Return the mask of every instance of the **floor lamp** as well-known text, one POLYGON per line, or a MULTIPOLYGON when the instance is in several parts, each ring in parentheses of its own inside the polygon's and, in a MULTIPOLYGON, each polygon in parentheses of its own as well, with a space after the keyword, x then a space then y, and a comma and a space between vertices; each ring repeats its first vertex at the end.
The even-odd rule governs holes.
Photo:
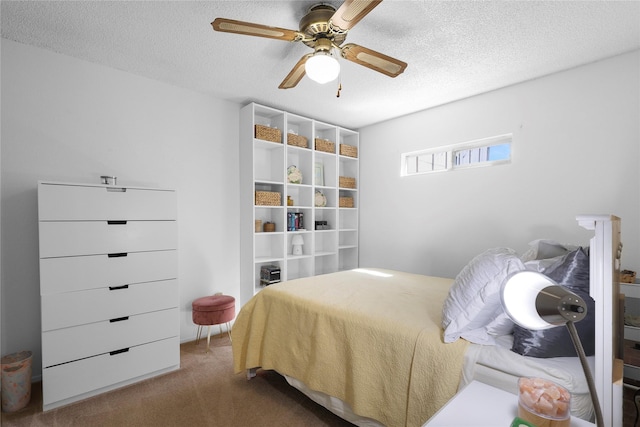
POLYGON ((587 313, 587 307, 585 301, 579 296, 558 284, 543 274, 532 271, 522 271, 509 275, 503 283, 501 289, 501 300, 505 311, 512 320, 523 328, 534 330, 541 330, 566 325, 584 371, 595 413, 597 426, 604 427, 602 412, 597 395, 594 382, 585 353, 574 323, 583 319, 587 313))

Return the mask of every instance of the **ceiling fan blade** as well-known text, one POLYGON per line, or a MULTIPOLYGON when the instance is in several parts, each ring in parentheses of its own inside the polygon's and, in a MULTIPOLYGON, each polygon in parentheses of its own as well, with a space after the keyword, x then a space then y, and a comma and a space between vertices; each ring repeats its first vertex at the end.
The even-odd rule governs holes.
POLYGON ((379 4, 383 0, 346 0, 333 15, 330 20, 330 23, 334 31, 339 33, 348 31, 360 21, 365 16, 379 4))
POLYGON ((282 89, 287 89, 295 87, 299 82, 305 74, 305 64, 308 58, 312 57, 314 53, 310 53, 303 56, 293 68, 277 88, 282 89))
POLYGON ((216 18, 211 24, 214 30, 216 31, 241 34, 275 39, 289 41, 297 41, 302 39, 304 35, 297 31, 247 22, 221 18, 216 18))
POLYGON ((342 47, 341 52, 342 57, 348 60, 364 66, 384 74, 391 77, 396 77, 403 72, 407 66, 407 63, 372 50, 355 44, 348 44, 342 47))

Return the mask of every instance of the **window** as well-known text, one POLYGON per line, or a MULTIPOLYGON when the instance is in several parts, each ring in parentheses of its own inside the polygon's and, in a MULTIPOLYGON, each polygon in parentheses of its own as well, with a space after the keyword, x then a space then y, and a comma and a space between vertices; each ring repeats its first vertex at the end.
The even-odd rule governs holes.
POLYGON ((511 158, 511 150, 512 134, 507 134, 454 145, 401 154, 401 175, 403 176, 452 170, 471 167, 488 166, 509 163, 511 158))

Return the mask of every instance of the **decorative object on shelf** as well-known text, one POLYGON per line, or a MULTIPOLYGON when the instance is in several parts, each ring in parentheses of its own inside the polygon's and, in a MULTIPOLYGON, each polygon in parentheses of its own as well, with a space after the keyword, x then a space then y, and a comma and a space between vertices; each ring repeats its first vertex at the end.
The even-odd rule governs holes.
POLYGON ((260 272, 260 286, 267 286, 281 281, 281 268, 277 265, 262 265, 260 272))
POLYGON ((275 223, 268 221, 266 222, 265 223, 263 227, 264 231, 265 232, 274 232, 276 228, 276 227, 275 223))
POLYGON ((339 197, 339 207, 344 208, 353 208, 354 206, 354 201, 353 197, 339 197))
POLYGON ((288 183, 297 184, 302 184, 303 177, 302 172, 294 165, 292 165, 287 168, 287 179, 288 183))
POLYGON ((315 230, 329 230, 328 221, 320 220, 322 221, 315 221, 315 230))
POLYGON ((255 205, 268 206, 281 206, 281 195, 279 192, 259 191, 255 191, 255 205))
POLYGON ((324 167, 323 163, 319 162, 316 162, 314 166, 314 184, 317 186, 324 186, 324 167))
POLYGON ((627 270, 622 270, 620 273, 620 281, 624 283, 635 283, 636 273, 635 271, 627 270))
POLYGON ((503 308, 509 317, 516 323, 524 328, 534 330, 542 330, 564 325, 566 326, 584 371, 594 410, 597 426, 604 426, 602 411, 596 392, 595 383, 589 367, 586 355, 574 323, 583 320, 587 314, 587 304, 580 296, 561 286, 544 274, 532 271, 521 271, 511 275, 502 283, 500 295, 503 308))
POLYGON ((308 140, 305 136, 299 135, 291 131, 290 130, 288 134, 287 132, 287 144, 290 145, 299 147, 304 148, 308 148, 308 140))
POLYGON ((339 187, 344 188, 356 189, 356 179, 352 177, 339 176, 339 187))
POLYGON ((315 207, 326 207, 327 203, 327 200, 325 195, 321 192, 316 190, 315 192, 315 196, 314 201, 315 207))
POLYGON ((262 220, 255 220, 255 232, 262 232, 262 220))
POLYGON ((298 234, 297 234, 293 236, 292 241, 292 254, 295 255, 303 255, 302 245, 303 246, 304 245, 304 241, 302 235, 298 234))
POLYGON ((340 144, 340 155, 352 157, 357 158, 357 148, 358 147, 345 144, 340 144))
POLYGON ((287 196, 287 206, 294 206, 294 201, 291 196, 287 196))
POLYGON ((335 154, 335 143, 328 140, 323 139, 319 138, 315 138, 315 150, 317 151, 321 151, 335 154))
POLYGON ((255 138, 272 142, 282 143, 281 132, 278 128, 255 124, 255 138))
POLYGON ((101 179, 101 183, 107 185, 116 185, 117 179, 117 177, 115 176, 104 176, 104 175, 100 177, 101 179))

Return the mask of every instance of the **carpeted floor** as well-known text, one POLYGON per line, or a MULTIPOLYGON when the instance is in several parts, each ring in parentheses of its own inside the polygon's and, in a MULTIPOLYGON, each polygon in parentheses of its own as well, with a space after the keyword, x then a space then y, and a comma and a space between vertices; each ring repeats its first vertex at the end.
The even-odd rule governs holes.
MULTIPOLYGON (((229 338, 225 334, 212 338, 211 351, 205 354, 205 342, 197 346, 192 342, 181 345, 181 369, 177 371, 44 413, 42 411, 42 391, 40 382, 33 384, 31 403, 16 413, 2 413, 1 422, 2 427, 37 426, 57 427, 76 426, 183 426, 250 427, 254 426, 305 427, 325 426, 336 427, 354 427, 313 402, 292 387, 277 373, 268 371, 259 371, 258 376, 251 381, 247 381, 244 374, 234 374, 232 368, 232 353, 229 338)), ((633 402, 633 391, 625 388, 624 427, 632 427, 635 419, 635 408, 633 402)))
POLYGON ((41 383, 33 383, 31 403, 16 413, 2 413, 1 423, 2 427, 15 426, 212 426, 221 427, 278 426, 305 427, 324 426, 347 427, 352 425, 311 401, 292 387, 277 373, 268 371, 259 371, 257 378, 247 381, 244 374, 234 374, 232 368, 232 353, 228 336, 224 334, 212 338, 211 351, 205 354, 206 343, 201 343, 197 346, 192 342, 181 345, 181 369, 149 380, 43 413, 41 383))

